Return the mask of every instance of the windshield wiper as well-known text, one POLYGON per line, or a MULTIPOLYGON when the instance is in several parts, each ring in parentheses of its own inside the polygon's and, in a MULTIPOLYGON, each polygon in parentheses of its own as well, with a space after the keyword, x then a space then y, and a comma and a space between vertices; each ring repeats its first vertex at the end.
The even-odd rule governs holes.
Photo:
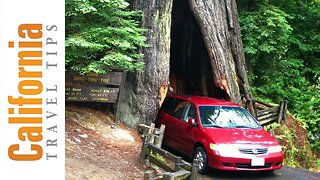
POLYGON ((237 125, 232 127, 236 128, 253 128, 253 127, 241 125, 237 125))
POLYGON ((210 125, 205 125, 205 127, 211 127, 222 128, 224 128, 218 125, 208 124, 210 125))

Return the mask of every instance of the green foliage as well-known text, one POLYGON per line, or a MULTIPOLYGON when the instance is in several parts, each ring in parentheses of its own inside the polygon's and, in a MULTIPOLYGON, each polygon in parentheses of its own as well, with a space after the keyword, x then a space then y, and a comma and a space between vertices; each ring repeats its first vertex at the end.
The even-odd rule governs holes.
POLYGON ((139 28, 139 19, 141 16, 141 12, 132 11, 128 9, 129 4, 124 0, 66 0, 66 58, 66 68, 75 70, 84 73, 90 72, 101 73, 107 72, 114 67, 134 72, 143 68, 143 62, 138 62, 137 59, 142 58, 144 55, 138 52, 140 47, 145 47, 146 37, 142 36, 145 30, 139 28))
POLYGON ((287 140, 288 145, 284 146, 283 149, 285 156, 284 164, 292 167, 296 167, 298 166, 298 162, 296 159, 299 154, 299 147, 297 147, 294 140, 295 136, 295 134, 294 130, 291 130, 284 126, 282 126, 281 129, 284 134, 283 136, 286 137, 286 142, 287 140))
MULTIPOLYGON (((272 131, 277 128, 281 126, 282 125, 277 123, 274 123, 264 126, 264 130, 268 131, 268 132, 272 131)), ((282 139, 283 138, 282 135, 280 135, 276 138, 279 139, 277 138, 282 139)))
POLYGON ((317 159, 316 162, 317 167, 320 171, 320 159, 317 159))
POLYGON ((253 95, 260 98, 268 101, 279 102, 286 98, 289 102, 289 110, 308 128, 309 134, 309 139, 316 150, 320 151, 320 90, 319 86, 320 70, 320 1, 316 0, 307 0, 297 1, 291 0, 287 1, 267 0, 260 0, 255 4, 248 0, 241 0, 239 5, 240 9, 240 22, 245 53, 249 70, 249 75, 252 86, 253 95))
POLYGON ((295 129, 293 128, 289 128, 285 125, 282 125, 275 123, 272 124, 267 126, 268 131, 272 134, 273 134, 280 144, 284 153, 285 158, 284 159, 284 164, 293 167, 302 167, 310 170, 314 170, 318 168, 315 162, 315 157, 312 153, 311 148, 309 142, 305 139, 301 139, 298 134, 297 134, 295 129))

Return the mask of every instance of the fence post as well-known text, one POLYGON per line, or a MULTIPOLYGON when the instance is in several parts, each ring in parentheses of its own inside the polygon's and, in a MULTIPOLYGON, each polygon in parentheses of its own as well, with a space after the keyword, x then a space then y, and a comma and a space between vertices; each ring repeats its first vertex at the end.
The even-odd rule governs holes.
POLYGON ((155 136, 154 137, 154 145, 160 148, 161 148, 164 134, 165 125, 161 124, 161 126, 158 132, 159 134, 155 136))
POLYGON ((163 124, 162 123, 160 127, 159 142, 157 143, 160 143, 156 145, 160 148, 161 148, 164 135, 165 125, 163 124))
POLYGON ((284 101, 283 101, 280 103, 279 110, 277 123, 280 124, 282 119, 283 119, 284 110, 283 112, 284 105, 284 101))
POLYGON ((148 144, 149 134, 145 134, 143 138, 143 143, 139 159, 140 164, 141 163, 145 163, 146 159, 146 153, 148 148, 148 144))
POLYGON ((153 176, 153 171, 149 170, 145 172, 144 175, 144 180, 150 180, 153 176))
POLYGON ((163 180, 174 180, 174 174, 170 172, 167 172, 163 173, 163 180))
POLYGON ((284 111, 284 116, 283 119, 285 123, 286 117, 286 115, 288 102, 286 99, 284 102, 284 109, 283 107, 284 111))
POLYGON ((193 162, 191 173, 191 178, 189 179, 193 180, 197 180, 198 173, 199 169, 199 159, 194 159, 193 162))
POLYGON ((181 168, 182 158, 181 157, 177 157, 175 164, 175 172, 179 171, 181 168))
POLYGON ((158 147, 161 148, 159 145, 160 143, 159 137, 160 136, 156 135, 155 134, 153 144, 158 147))
POLYGON ((155 124, 153 123, 151 123, 148 133, 147 137, 148 137, 147 143, 149 143, 153 144, 154 140, 154 132, 155 124))
POLYGON ((253 98, 252 100, 253 109, 254 113, 254 117, 257 118, 257 113, 258 115, 256 102, 253 98))

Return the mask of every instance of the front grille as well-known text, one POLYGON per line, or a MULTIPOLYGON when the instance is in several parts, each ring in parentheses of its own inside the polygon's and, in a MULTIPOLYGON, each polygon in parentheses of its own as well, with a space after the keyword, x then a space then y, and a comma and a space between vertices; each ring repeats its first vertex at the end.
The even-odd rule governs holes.
POLYGON ((236 163, 236 167, 239 168, 254 169, 269 168, 272 166, 272 163, 267 163, 263 166, 251 166, 251 164, 236 163))
POLYGON ((262 154, 266 154, 268 150, 268 148, 239 148, 239 151, 242 153, 247 154, 258 155, 262 154))

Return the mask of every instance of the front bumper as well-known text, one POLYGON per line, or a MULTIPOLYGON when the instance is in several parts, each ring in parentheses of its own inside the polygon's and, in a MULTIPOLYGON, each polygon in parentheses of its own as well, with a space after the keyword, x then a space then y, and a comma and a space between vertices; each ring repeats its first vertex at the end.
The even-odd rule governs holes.
POLYGON ((208 154, 208 166, 216 169, 225 170, 231 170, 236 171, 234 170, 255 171, 268 171, 280 169, 282 167, 283 157, 283 152, 265 154, 256 156, 257 155, 245 155, 242 157, 225 157, 221 156, 216 152, 211 153, 213 154, 208 154), (254 166, 250 165, 253 158, 263 158, 264 160, 264 165, 254 166))

